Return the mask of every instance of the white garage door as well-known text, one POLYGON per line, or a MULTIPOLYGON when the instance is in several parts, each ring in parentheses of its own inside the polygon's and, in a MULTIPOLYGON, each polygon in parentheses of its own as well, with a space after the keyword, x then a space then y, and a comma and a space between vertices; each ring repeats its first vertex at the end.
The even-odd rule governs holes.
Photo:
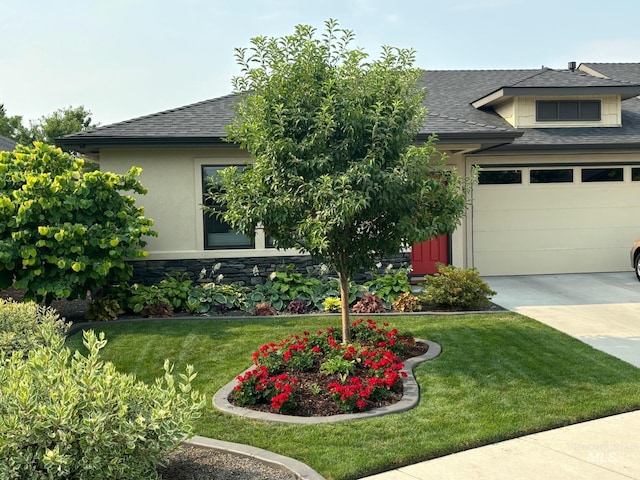
POLYGON ((473 263, 482 275, 502 275, 623 271, 630 269, 628 255, 632 241, 640 235, 640 167, 628 166, 581 166, 558 168, 528 167, 500 168, 482 168, 480 175, 480 184, 473 189, 473 263))

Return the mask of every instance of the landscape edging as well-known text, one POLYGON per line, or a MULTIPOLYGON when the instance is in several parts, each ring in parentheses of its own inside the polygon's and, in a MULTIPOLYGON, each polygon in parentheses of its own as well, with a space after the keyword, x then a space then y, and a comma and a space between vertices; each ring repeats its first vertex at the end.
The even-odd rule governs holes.
MULTIPOLYGON (((227 400, 238 382, 236 377, 216 392, 212 400, 213 406, 224 412, 247 418, 272 422, 302 424, 320 424, 369 418, 406 411, 415 407, 419 401, 419 386, 412 370, 419 364, 435 358, 440 355, 442 349, 440 345, 428 340, 416 339, 416 342, 425 343, 429 348, 425 354, 407 359, 401 371, 406 373, 407 377, 403 378, 403 396, 399 401, 390 405, 358 413, 349 413, 326 416, 310 417, 287 415, 258 411, 233 405, 227 400)), ((243 374, 256 367, 251 367, 241 374, 243 374)))

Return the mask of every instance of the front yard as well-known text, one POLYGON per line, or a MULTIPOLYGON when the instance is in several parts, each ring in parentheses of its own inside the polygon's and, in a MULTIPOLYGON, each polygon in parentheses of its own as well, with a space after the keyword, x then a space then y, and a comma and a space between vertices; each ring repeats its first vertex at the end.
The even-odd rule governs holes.
MULTIPOLYGON (((357 421, 319 425, 276 424, 244 419, 219 412, 209 403, 195 430, 198 435, 251 445, 295 458, 309 465, 328 479, 353 479, 434 457, 534 432, 640 408, 640 370, 537 322, 514 313, 459 315, 407 315, 385 316, 384 320, 401 330, 438 343, 444 348, 441 356, 416 368, 415 374, 421 389, 421 401, 415 409, 405 413, 357 421)), ((186 364, 193 364, 198 375, 193 385, 211 399, 215 392, 251 364, 251 355, 262 344, 283 339, 292 333, 339 325, 337 317, 300 316, 247 319, 147 320, 121 324, 106 323, 95 330, 105 332, 108 342, 103 355, 122 371, 135 373, 141 380, 150 381, 161 374, 165 357, 175 362, 177 370, 183 370, 186 364)), ((68 338, 69 347, 81 349, 81 334, 68 338)))

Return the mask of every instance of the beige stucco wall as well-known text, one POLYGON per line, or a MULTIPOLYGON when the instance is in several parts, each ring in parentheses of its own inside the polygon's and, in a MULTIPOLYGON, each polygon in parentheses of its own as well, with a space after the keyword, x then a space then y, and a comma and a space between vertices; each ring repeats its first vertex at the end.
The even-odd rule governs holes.
MULTIPOLYGON (((247 256, 297 255, 293 249, 285 252, 264 248, 264 236, 261 231, 256 232, 256 249, 244 250, 204 250, 203 235, 201 165, 218 165, 243 164, 249 158, 237 148, 215 148, 156 148, 152 149, 132 148, 102 149, 100 158, 101 170, 123 173, 133 166, 142 167, 140 181, 148 191, 147 195, 137 196, 137 204, 144 207, 146 216, 154 220, 154 228, 160 236, 147 238, 148 258, 154 260, 203 258, 229 258, 247 256)), ((463 219, 461 226, 452 236, 452 260, 455 265, 464 267, 467 237, 465 231, 467 221, 463 219)), ((447 166, 465 174, 465 160, 462 154, 452 154, 449 150, 447 166)))

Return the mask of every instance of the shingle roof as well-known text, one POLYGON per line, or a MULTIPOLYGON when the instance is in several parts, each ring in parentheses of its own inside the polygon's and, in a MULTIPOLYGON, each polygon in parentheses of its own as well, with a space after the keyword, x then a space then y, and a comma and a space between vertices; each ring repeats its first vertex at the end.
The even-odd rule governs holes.
POLYGON ((0 136, 0 151, 11 151, 15 150, 16 142, 10 139, 1 135, 0 136))
POLYGON ((640 84, 640 63, 601 63, 583 62, 580 67, 584 66, 608 78, 630 83, 635 84, 640 84))
MULTIPOLYGON (((640 145, 640 102, 634 98, 623 101, 623 126, 618 128, 574 128, 516 129, 492 110, 475 108, 471 103, 503 88, 582 88, 640 90, 640 80, 636 83, 621 82, 617 80, 598 78, 581 72, 543 68, 518 70, 460 70, 424 71, 422 82, 427 89, 426 105, 429 111, 422 129, 421 135, 438 134, 443 141, 445 137, 461 139, 493 138, 493 144, 512 143, 501 148, 545 147, 574 144, 588 145, 632 143, 640 145)), ((234 113, 233 106, 238 100, 238 95, 228 95, 67 136, 58 140, 58 144, 86 151, 110 145, 203 145, 220 143, 226 134, 225 127, 232 122, 234 113)), ((634 64, 636 72, 640 73, 640 64, 634 64)), ((624 70, 629 73, 633 70, 630 64, 624 70)))

